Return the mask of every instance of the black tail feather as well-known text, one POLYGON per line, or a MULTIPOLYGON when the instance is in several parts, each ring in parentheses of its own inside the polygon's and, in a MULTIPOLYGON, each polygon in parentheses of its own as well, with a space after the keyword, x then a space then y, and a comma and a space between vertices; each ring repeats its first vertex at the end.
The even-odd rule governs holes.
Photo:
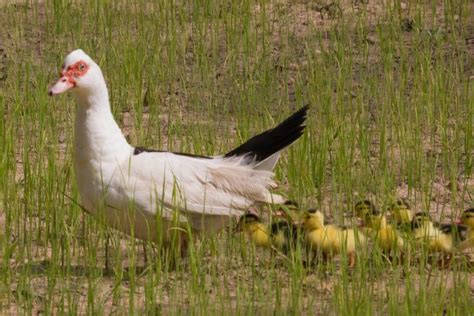
POLYGON ((262 161, 296 141, 303 133, 305 127, 304 123, 306 119, 309 106, 308 104, 293 114, 277 126, 260 134, 253 137, 243 144, 224 155, 224 157, 241 156, 247 156, 255 161, 262 161))

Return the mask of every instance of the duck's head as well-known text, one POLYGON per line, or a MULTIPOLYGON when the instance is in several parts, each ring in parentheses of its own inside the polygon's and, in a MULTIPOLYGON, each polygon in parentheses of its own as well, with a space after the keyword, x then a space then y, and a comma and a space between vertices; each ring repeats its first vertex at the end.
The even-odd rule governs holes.
POLYGON ((379 212, 375 206, 371 201, 367 200, 363 200, 356 203, 354 207, 355 211, 355 215, 360 218, 365 220, 366 219, 368 215, 375 215, 379 213, 379 212))
POLYGON ((425 212, 419 212, 417 213, 416 213, 412 220, 411 225, 412 229, 415 229, 420 228, 431 222, 431 218, 429 214, 425 212))
POLYGON ((324 215, 321 211, 314 209, 310 209, 306 211, 306 213, 303 225, 305 229, 310 230, 320 229, 324 227, 324 215))
POLYGON ((234 232, 239 232, 246 231, 251 227, 256 224, 260 223, 261 221, 258 215, 249 212, 241 216, 237 225, 234 230, 234 232))
POLYGON ((71 89, 76 94, 85 94, 90 93, 105 86, 105 82, 100 68, 83 50, 77 49, 66 56, 61 70, 59 79, 49 90, 49 94, 50 96, 59 94, 71 89))
POLYGON ((474 208, 469 208, 462 213, 461 218, 461 223, 464 225, 469 227, 470 229, 474 229, 474 208))
POLYGON ((395 202, 390 205, 390 209, 389 210, 392 214, 396 222, 401 223, 410 223, 412 220, 412 216, 413 218, 410 208, 410 206, 407 200, 403 198, 399 199, 398 198, 395 202))

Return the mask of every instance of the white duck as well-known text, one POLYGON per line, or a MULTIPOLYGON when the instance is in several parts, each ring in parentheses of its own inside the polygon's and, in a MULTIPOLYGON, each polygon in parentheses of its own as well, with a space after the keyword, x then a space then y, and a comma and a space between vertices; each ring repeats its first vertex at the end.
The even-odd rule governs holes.
POLYGON ((232 218, 242 216, 250 206, 260 203, 281 203, 285 200, 279 195, 271 194, 269 190, 274 186, 272 171, 279 157, 279 152, 302 135, 308 107, 302 108, 275 128, 256 136, 223 156, 206 157, 159 151, 155 151, 129 145, 114 119, 110 108, 108 91, 101 69, 86 53, 79 49, 70 53, 65 59, 60 80, 48 90, 50 95, 56 95, 71 89, 77 101, 77 111, 75 123, 75 170, 83 207, 96 214, 101 209, 108 225, 139 239, 156 241, 169 237, 170 227, 187 224, 195 231, 202 233, 213 233, 228 225, 232 218))

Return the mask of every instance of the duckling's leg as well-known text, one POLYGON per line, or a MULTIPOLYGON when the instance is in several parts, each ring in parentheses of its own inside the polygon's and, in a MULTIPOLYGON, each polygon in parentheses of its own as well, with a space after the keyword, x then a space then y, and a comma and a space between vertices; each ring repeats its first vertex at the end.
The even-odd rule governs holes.
POLYGON ((329 262, 332 257, 332 254, 329 252, 325 252, 325 250, 322 254, 322 257, 323 261, 325 264, 329 262))
POLYGON ((356 257, 355 252, 352 252, 348 253, 348 266, 349 268, 353 268, 355 265, 356 257))
POLYGON ((445 253, 447 254, 443 254, 438 264, 441 270, 442 269, 446 269, 450 267, 450 265, 452 258, 453 257, 451 253, 445 253))
POLYGON ((401 265, 402 263, 402 265, 406 262, 404 261, 408 258, 406 258, 404 253, 402 252, 400 252, 399 257, 399 261, 401 265))
POLYGON ((389 255, 390 262, 393 264, 398 265, 403 265, 403 262, 404 264, 406 258, 405 257, 404 253, 401 251, 395 251, 389 255))
POLYGON ((314 251, 313 248, 311 246, 307 245, 306 248, 306 258, 308 266, 311 266, 315 260, 316 257, 318 253, 315 249, 314 251), (311 255, 312 253, 312 257, 311 255))
POLYGON ((316 251, 312 251, 313 253, 313 255, 310 262, 312 265, 314 261, 315 263, 316 258, 318 254, 318 252, 316 251))

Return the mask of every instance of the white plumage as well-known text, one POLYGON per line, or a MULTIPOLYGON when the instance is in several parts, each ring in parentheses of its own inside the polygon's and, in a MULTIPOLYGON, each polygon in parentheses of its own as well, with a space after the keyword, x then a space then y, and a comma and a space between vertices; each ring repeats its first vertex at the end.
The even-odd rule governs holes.
POLYGON ((232 217, 241 216, 251 206, 257 203, 281 203, 285 200, 279 195, 271 194, 269 190, 274 186, 272 171, 279 157, 279 151, 297 139, 303 131, 307 107, 297 112, 278 127, 257 136, 228 154, 218 157, 195 157, 167 152, 148 151, 129 145, 112 116, 106 84, 99 66, 81 50, 75 50, 66 57, 60 80, 50 90, 50 95, 58 94, 70 89, 76 97, 77 107, 75 126, 75 170, 82 203, 91 213, 102 210, 107 223, 117 229, 140 239, 153 240, 166 236, 169 228, 176 225, 189 224, 196 232, 213 233, 228 225, 232 217))

